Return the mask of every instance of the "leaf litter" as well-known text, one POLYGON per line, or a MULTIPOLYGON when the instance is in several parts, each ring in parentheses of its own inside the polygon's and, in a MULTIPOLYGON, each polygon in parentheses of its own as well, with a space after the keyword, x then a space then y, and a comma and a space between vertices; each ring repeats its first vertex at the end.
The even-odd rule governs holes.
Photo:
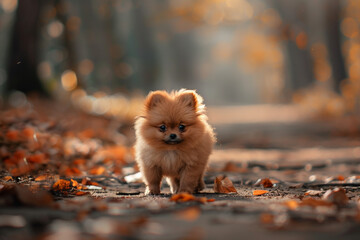
MULTIPOLYGON (((112 120, 96 118, 90 120, 89 116, 79 113, 56 117, 41 112, 13 110, 1 113, 0 124, 0 151, 2 175, 0 177, 0 207, 14 209, 21 207, 28 207, 32 209, 40 209, 59 210, 68 213, 75 213, 74 221, 81 221, 73 225, 80 224, 79 228, 72 228, 75 232, 84 231, 91 236, 97 237, 109 235, 130 236, 135 237, 143 227, 149 234, 160 235, 165 232, 164 228, 151 218, 153 213, 171 212, 170 216, 188 222, 192 222, 207 214, 207 210, 211 209, 220 213, 233 210, 236 215, 246 211, 260 212, 260 223, 280 229, 290 227, 290 223, 313 221, 321 222, 330 219, 345 219, 359 222, 360 216, 358 208, 359 196, 354 188, 360 183, 360 178, 355 171, 348 174, 342 173, 324 176, 315 172, 309 172, 313 177, 311 183, 307 178, 286 183, 286 179, 295 174, 296 170, 285 170, 283 175, 275 175, 273 171, 281 172, 271 164, 225 162, 213 176, 206 176, 207 187, 201 195, 184 193, 154 197, 144 197, 142 180, 134 161, 133 150, 130 143, 131 136, 124 136, 112 120), (107 216, 119 216, 130 219, 122 222, 107 216), (243 199, 252 203, 251 207, 245 204, 243 199), (93 218, 94 214, 102 214, 100 218, 93 218), (227 176, 219 175, 219 172, 226 172, 227 176), (337 184, 342 184, 340 188, 333 187, 337 184), (269 198, 274 201, 264 204, 269 198), (97 225, 105 227, 92 228, 97 225), (235 189, 233 181, 237 184, 235 189), (106 224, 111 227, 105 228, 106 224)), ((21 213, 15 212, 21 218, 10 218, 9 226, 15 228, 25 228, 31 219, 21 217, 21 213)), ((49 234, 60 234, 60 229, 70 229, 65 221, 56 220, 45 224, 59 229, 49 234)))

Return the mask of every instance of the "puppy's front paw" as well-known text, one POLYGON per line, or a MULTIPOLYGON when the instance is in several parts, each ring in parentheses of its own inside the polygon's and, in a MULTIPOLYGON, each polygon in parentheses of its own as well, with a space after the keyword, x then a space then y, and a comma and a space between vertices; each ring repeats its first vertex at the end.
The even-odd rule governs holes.
POLYGON ((159 195, 160 193, 160 189, 157 188, 153 189, 155 188, 150 188, 147 186, 145 190, 145 193, 143 194, 148 195, 159 195))

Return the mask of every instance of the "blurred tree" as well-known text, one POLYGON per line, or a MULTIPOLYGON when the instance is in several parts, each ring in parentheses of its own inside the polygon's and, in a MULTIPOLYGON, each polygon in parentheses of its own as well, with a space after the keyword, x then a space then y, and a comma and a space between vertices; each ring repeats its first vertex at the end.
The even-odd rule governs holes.
POLYGON ((41 26, 40 21, 41 23, 40 15, 46 1, 47 0, 22 0, 18 2, 18 6, 16 14, 15 21, 11 38, 7 63, 7 70, 8 76, 7 87, 8 93, 14 90, 18 90, 27 93, 36 92, 46 96, 48 95, 42 85, 37 73, 38 59, 38 39, 41 26))
POLYGON ((326 15, 325 24, 327 44, 330 50, 329 52, 330 58, 330 62, 332 69, 333 79, 334 83, 334 87, 337 92, 340 92, 340 85, 341 81, 347 77, 346 74, 344 59, 341 48, 341 34, 340 30, 341 18, 341 5, 339 0, 326 0, 326 15))

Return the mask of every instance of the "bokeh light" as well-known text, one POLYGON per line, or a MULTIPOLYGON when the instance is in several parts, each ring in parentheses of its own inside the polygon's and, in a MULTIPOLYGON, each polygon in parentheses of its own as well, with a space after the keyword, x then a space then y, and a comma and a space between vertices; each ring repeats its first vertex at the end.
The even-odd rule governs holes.
POLYGON ((70 91, 74 90, 77 86, 78 82, 77 81, 77 77, 74 71, 68 70, 66 70, 61 76, 61 80, 62 86, 66 91, 70 91))

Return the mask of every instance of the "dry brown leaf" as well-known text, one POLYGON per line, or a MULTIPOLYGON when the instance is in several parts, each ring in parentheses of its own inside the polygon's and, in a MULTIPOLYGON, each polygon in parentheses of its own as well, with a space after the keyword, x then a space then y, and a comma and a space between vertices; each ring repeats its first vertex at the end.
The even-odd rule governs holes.
POLYGON ((232 181, 227 177, 223 176, 219 176, 215 178, 214 183, 214 192, 217 193, 238 193, 233 185, 232 181))
POLYGON ((269 188, 273 187, 273 184, 269 178, 265 178, 263 179, 262 179, 260 183, 262 184, 264 188, 269 188))
POLYGON ((254 190, 253 193, 254 196, 257 196, 265 194, 269 192, 270 191, 264 190, 254 190))
POLYGON ((179 218, 183 220, 189 221, 193 221, 197 219, 200 215, 201 211, 199 207, 190 207, 176 213, 176 216, 179 218))
POLYGON ((232 162, 227 162, 224 167, 221 171, 226 172, 230 172, 243 173, 248 172, 248 169, 239 167, 234 163, 232 162))
POLYGON ((309 190, 307 191, 306 191, 304 195, 307 196, 319 196, 324 192, 320 190, 309 190))
POLYGON ((321 199, 316 199, 309 197, 305 198, 299 203, 299 206, 306 206, 315 207, 313 208, 320 206, 330 207, 334 205, 334 204, 328 201, 320 200, 321 199))
POLYGON ((266 224, 273 224, 274 222, 274 215, 272 214, 266 213, 262 213, 260 217, 260 219, 261 223, 266 224))
POLYGON ((330 202, 335 204, 339 206, 343 206, 347 204, 349 199, 348 198, 344 189, 340 188, 335 188, 334 190, 330 190, 326 191, 324 195, 323 194, 323 199, 330 202))

